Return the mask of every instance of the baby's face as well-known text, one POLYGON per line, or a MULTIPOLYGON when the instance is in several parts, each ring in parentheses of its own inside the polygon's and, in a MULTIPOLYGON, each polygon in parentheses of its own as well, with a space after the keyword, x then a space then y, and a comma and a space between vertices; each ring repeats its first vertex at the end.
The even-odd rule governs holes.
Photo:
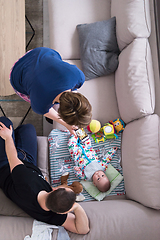
POLYGON ((96 171, 93 175, 92 177, 93 183, 94 185, 98 187, 99 185, 103 185, 107 183, 106 182, 110 181, 109 180, 106 175, 103 171, 99 170, 100 171, 96 171))

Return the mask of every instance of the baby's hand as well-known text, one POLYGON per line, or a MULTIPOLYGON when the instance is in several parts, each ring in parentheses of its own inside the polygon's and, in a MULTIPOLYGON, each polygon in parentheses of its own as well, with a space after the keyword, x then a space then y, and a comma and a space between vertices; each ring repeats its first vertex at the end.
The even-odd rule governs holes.
POLYGON ((80 171, 81 170, 80 167, 76 166, 74 168, 75 171, 80 171))

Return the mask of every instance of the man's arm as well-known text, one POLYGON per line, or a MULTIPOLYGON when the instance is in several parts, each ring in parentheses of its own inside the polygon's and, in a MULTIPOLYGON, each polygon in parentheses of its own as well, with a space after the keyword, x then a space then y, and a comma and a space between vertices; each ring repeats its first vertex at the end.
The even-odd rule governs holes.
POLYGON ((75 203, 71 209, 72 210, 69 210, 74 212, 74 214, 70 212, 69 212, 66 220, 62 226, 66 228, 68 230, 75 233, 80 234, 86 234, 88 233, 90 229, 89 228, 89 221, 87 216, 83 208, 77 203, 75 203))
POLYGON ((18 165, 23 163, 19 158, 18 160, 17 154, 17 150, 16 150, 12 136, 12 126, 10 126, 10 129, 5 126, 1 121, 0 123, 0 135, 5 141, 5 148, 8 160, 10 167, 11 172, 12 172, 13 168, 18 165))

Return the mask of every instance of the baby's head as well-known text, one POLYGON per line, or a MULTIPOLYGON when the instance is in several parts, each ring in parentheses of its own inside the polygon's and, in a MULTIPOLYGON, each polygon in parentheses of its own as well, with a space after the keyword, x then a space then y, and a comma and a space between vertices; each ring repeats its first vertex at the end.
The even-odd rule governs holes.
POLYGON ((110 188, 110 182, 108 178, 104 172, 100 170, 98 171, 96 171, 93 175, 92 177, 93 183, 98 189, 99 191, 104 192, 108 191, 110 188))

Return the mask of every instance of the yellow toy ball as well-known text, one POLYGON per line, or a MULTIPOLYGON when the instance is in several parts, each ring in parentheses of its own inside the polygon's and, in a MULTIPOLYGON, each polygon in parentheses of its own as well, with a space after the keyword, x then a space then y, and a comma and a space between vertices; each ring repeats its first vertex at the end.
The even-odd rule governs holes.
POLYGON ((93 132, 91 133, 96 133, 100 130, 101 126, 101 123, 97 120, 91 120, 90 124, 87 126, 88 131, 93 132))

